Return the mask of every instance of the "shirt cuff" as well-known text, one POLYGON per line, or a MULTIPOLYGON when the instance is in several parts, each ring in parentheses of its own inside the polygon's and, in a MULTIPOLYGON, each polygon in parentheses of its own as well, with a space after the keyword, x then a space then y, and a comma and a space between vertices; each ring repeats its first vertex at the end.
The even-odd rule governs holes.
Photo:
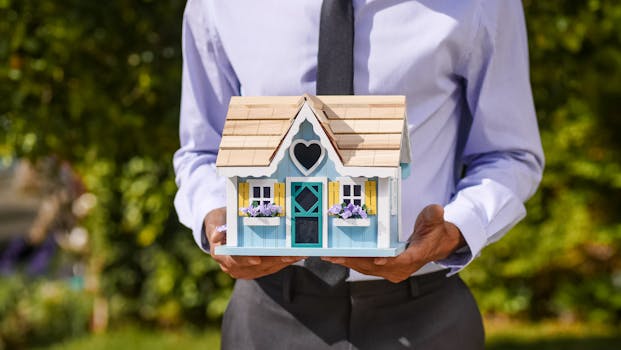
POLYGON ((195 202, 193 206, 193 218, 194 222, 192 226, 193 235, 196 243, 202 251, 208 254, 210 253, 210 247, 206 235, 204 221, 207 214, 213 210, 226 206, 226 200, 224 195, 214 195, 212 191, 207 189, 206 192, 210 195, 196 195, 194 200, 195 202))
POLYGON ((475 213, 475 210, 469 208, 460 203, 452 202, 445 206, 444 211, 444 220, 455 224, 459 229, 467 244, 468 245, 459 249, 446 258, 435 262, 450 269, 449 276, 457 273, 463 269, 475 259, 486 244, 487 241, 484 227, 480 220, 475 213))

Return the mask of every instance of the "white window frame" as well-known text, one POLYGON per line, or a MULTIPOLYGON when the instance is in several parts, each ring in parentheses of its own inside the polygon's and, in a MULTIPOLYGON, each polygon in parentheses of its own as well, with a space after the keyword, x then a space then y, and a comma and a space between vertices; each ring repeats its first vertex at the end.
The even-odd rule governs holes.
POLYGON ((252 205, 256 200, 259 204, 263 204, 264 201, 269 201, 269 203, 274 203, 274 186, 277 181, 274 179, 259 179, 251 180, 247 180, 249 187, 249 204, 252 205), (260 187, 260 197, 254 197, 254 187, 260 187), (270 187, 270 196, 265 198, 264 194, 264 187, 270 187))
POLYGON ((349 199, 353 203, 355 199, 360 199, 361 203, 361 206, 365 204, 365 184, 367 180, 366 178, 339 177, 337 180, 339 183, 339 190, 340 200, 339 204, 344 203, 345 199, 349 199), (361 185, 361 191, 360 196, 354 196, 354 190, 353 185, 361 185), (350 196, 344 196, 344 186, 352 186, 350 189, 350 196))

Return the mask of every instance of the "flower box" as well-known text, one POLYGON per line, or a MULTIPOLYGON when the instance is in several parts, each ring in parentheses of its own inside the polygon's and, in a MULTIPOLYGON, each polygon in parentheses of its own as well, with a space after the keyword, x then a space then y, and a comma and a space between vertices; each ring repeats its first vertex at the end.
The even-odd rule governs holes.
POLYGON ((279 226, 280 224, 280 217, 243 217, 243 224, 246 226, 279 226))
POLYGON ((333 221, 334 226, 349 227, 365 227, 370 226, 370 219, 368 218, 350 218, 346 219, 338 218, 334 218, 333 221))

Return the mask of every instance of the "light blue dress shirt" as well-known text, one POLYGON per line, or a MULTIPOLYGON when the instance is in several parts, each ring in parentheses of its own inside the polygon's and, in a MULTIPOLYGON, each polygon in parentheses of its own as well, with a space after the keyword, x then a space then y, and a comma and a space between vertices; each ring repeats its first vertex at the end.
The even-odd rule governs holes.
MULTIPOLYGON (((403 183, 403 241, 411 234, 417 214, 428 204, 442 204, 445 209, 445 220, 452 222, 461 230, 468 246, 439 263, 457 272, 469 263, 487 245, 499 239, 526 214, 523 203, 534 193, 541 179, 544 160, 530 87, 527 42, 522 4, 519 0, 355 0, 354 94, 406 95, 408 123, 412 154, 412 173, 403 183), (465 176, 461 176, 462 164, 466 166, 465 176)), ((192 229, 196 242, 204 249, 201 238, 204 217, 210 210, 225 206, 224 179, 216 176, 215 163, 229 99, 234 95, 298 95, 315 94, 319 24, 321 1, 317 0, 188 0, 183 23, 183 74, 180 126, 181 146, 173 158, 179 189, 174 203, 181 222, 192 229)), ((366 279, 363 275, 352 273, 349 280, 366 279)), ((426 266, 423 271, 435 270, 434 266, 426 266)))

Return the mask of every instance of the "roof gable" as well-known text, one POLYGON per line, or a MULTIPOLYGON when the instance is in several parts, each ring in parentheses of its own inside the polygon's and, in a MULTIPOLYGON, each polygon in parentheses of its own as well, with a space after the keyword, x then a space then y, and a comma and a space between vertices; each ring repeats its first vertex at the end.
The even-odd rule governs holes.
MULTIPOLYGON (((322 130, 315 130, 326 146, 330 145, 340 165, 346 167, 399 167, 400 163, 409 163, 410 153, 405 113, 405 96, 318 96, 305 95, 300 97, 232 97, 228 112, 216 165, 218 168, 241 167, 273 167, 281 160, 277 155, 282 148, 286 148, 291 141, 283 143, 288 135, 293 136, 291 128, 306 104, 313 113, 312 125, 322 130)), ((305 112, 305 120, 312 120, 305 112)))

